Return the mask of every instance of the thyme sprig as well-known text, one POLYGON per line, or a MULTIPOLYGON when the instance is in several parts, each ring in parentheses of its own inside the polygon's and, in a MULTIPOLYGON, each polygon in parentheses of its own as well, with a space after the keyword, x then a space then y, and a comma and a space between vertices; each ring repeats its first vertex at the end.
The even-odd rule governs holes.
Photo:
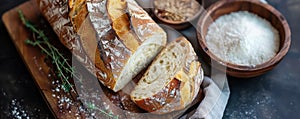
POLYGON ((19 10, 18 12, 21 20, 24 25, 35 34, 37 35, 37 39, 33 40, 26 39, 24 43, 29 44, 33 46, 38 46, 42 51, 44 53, 51 59, 52 63, 55 67, 57 69, 56 73, 57 77, 61 79, 62 83, 63 90, 66 92, 69 92, 70 90, 75 93, 76 92, 73 87, 73 86, 69 81, 69 79, 72 78, 68 76, 77 76, 75 75, 74 74, 74 67, 73 67, 68 63, 68 59, 63 56, 64 55, 60 53, 56 47, 55 47, 50 43, 48 38, 42 30, 38 29, 31 23, 27 20, 22 12, 22 11, 19 10))

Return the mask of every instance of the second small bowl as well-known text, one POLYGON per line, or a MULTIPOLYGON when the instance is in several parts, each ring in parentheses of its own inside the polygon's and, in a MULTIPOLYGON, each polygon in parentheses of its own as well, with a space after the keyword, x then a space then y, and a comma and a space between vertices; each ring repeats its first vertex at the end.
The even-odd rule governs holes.
MULTIPOLYGON (((151 9, 153 14, 154 14, 154 17, 158 19, 161 22, 177 30, 182 30, 187 28, 192 25, 191 24, 192 22, 198 20, 198 19, 200 15, 203 11, 204 0, 196 0, 196 3, 197 1, 200 5, 200 9, 199 7, 198 13, 197 11, 193 16, 194 17, 191 17, 184 21, 176 21, 170 20, 163 18, 157 14, 156 9, 154 3, 154 2, 158 0, 150 0, 152 1, 152 5, 151 9)), ((164 3, 166 3, 165 1, 164 3)), ((186 9, 188 9, 187 7, 186 9)))

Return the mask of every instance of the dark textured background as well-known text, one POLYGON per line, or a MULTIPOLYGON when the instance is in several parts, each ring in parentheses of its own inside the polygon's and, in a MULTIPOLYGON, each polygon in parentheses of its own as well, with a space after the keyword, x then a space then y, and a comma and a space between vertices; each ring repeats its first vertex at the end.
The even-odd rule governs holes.
MULTIPOLYGON (((227 107, 224 114, 224 119, 239 119, 243 118, 250 119, 261 118, 266 119, 275 118, 279 119, 284 118, 300 118, 300 48, 300 13, 299 15, 300 7, 300 0, 268 0, 268 2, 282 13, 288 21, 290 25, 292 33, 292 45, 290 51, 280 64, 273 70, 259 77, 250 79, 236 79, 229 76, 229 82, 231 93, 227 107)), ((32 78, 15 48, 1 20, 0 25, 0 92, 0 119, 13 118, 12 114, 15 106, 20 111, 24 110, 30 117, 37 118, 53 118, 53 117, 42 97, 32 78)), ((26 1, 27 0, 0 0, 0 15, 2 16, 4 12, 26 1)), ((209 2, 213 2, 211 1, 207 0, 209 2)))

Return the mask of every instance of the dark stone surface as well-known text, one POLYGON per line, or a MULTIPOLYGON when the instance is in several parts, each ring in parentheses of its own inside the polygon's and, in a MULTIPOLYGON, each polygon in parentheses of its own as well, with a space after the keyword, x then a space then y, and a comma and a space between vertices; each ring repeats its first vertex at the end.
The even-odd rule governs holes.
MULTIPOLYGON (((245 118, 247 119, 264 118, 268 119, 273 118, 277 119, 286 118, 299 118, 300 116, 300 67, 300 41, 298 40, 300 37, 300 17, 299 13, 300 9, 300 0, 268 0, 268 2, 282 13, 288 21, 292 32, 292 43, 290 51, 280 64, 273 70, 259 77, 248 79, 239 79, 228 77, 231 94, 227 107, 224 114, 224 119, 236 119, 245 118)), ((27 70, 11 40, 1 20, 0 25, 0 37, 1 41, 0 46, 0 91, 1 89, 0 98, 0 119, 13 118, 14 107, 18 107, 17 111, 22 112, 23 109, 30 117, 37 118, 53 118, 53 117, 34 82, 30 74, 27 70)), ((6 11, 22 3, 27 0, 0 0, 0 16, 6 11)), ((186 31, 190 31, 194 29, 189 29, 186 31)))

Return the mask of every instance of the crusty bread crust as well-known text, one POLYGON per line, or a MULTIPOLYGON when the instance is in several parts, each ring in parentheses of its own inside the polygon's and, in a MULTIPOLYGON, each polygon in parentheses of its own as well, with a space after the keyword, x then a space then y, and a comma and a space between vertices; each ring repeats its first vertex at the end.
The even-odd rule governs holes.
POLYGON ((126 1, 124 0, 107 0, 107 3, 106 3, 108 15, 111 22, 112 28, 116 33, 117 35, 123 42, 127 48, 131 48, 129 49, 134 52, 139 47, 142 42, 139 40, 134 32, 130 27, 131 27, 129 19, 129 17, 126 13, 126 6, 127 8, 126 1))
MULTIPOLYGON (((99 69, 95 67, 95 63, 90 60, 87 56, 81 45, 79 38, 80 39, 73 26, 69 17, 68 1, 64 0, 37 0, 37 3, 43 16, 44 16, 51 26, 59 38, 59 39, 63 45, 69 49, 79 62, 80 62, 85 66, 87 70, 93 74, 98 76, 98 79, 107 79, 107 73, 106 73, 99 69)), ((120 118, 125 118, 125 116, 123 112, 122 111, 115 108, 111 108, 110 110, 112 113, 120 118)), ((104 99, 100 99, 101 103, 101 104, 105 105, 105 104, 108 100, 104 99)), ((104 82, 108 82, 109 84, 109 81, 101 80, 102 83, 105 84, 104 82)), ((104 116, 102 117, 98 117, 100 118, 104 118, 104 116)))
POLYGON ((77 32, 80 28, 83 22, 86 18, 88 14, 87 10, 86 1, 87 0, 69 0, 69 17, 72 23, 74 30, 77 32))
POLYGON ((95 67, 94 62, 91 61, 85 53, 82 46, 81 47, 80 39, 73 26, 69 17, 69 10, 67 1, 61 0, 37 0, 37 3, 43 16, 46 18, 59 38, 60 42, 71 51, 74 56, 86 67, 88 71, 92 72, 92 74, 97 75, 102 77, 106 77, 107 74, 100 70, 95 67))
MULTIPOLYGON (((150 97, 145 99, 134 99, 134 102, 141 108, 149 112, 153 112, 162 108, 167 104, 168 104, 174 100, 178 94, 179 87, 181 82, 175 78, 169 82, 162 90, 150 97)), ((150 86, 149 88, 151 88, 150 86)))

